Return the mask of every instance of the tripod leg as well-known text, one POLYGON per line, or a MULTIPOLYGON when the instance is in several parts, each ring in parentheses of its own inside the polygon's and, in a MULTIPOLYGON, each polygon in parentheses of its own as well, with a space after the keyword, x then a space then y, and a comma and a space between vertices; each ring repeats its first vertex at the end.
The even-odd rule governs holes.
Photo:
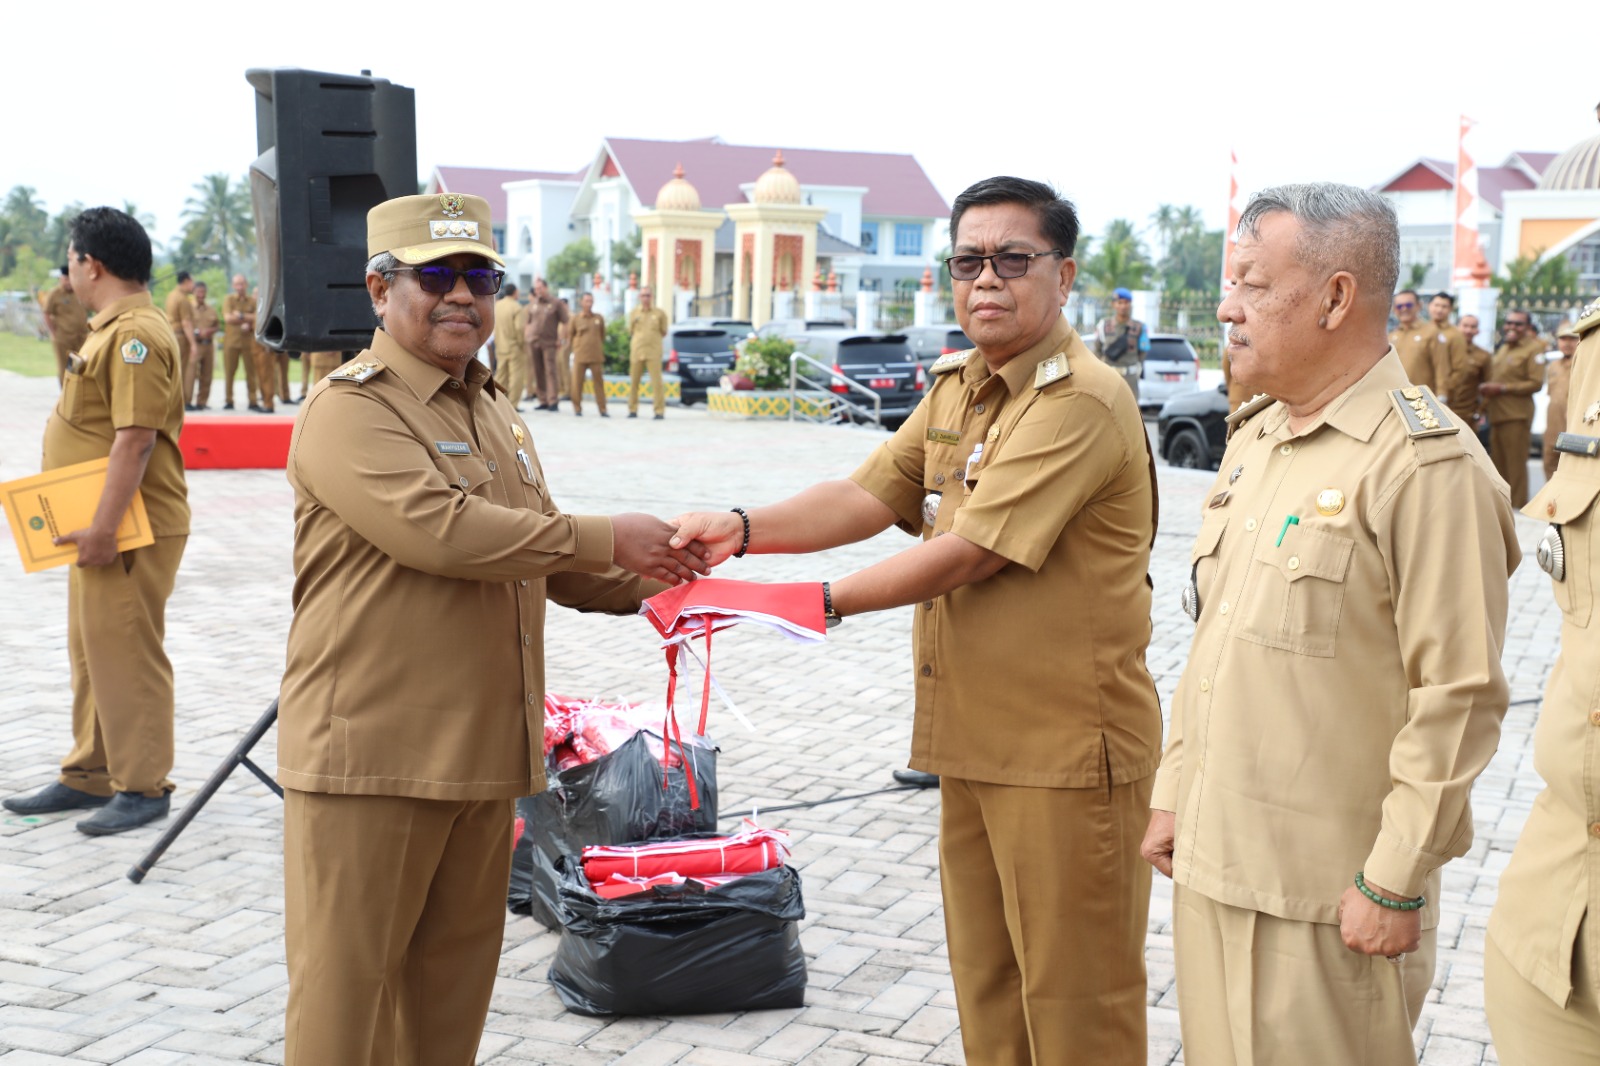
POLYGON ((194 798, 176 817, 162 836, 145 856, 129 870, 126 876, 134 883, 140 883, 168 848, 198 814, 233 771, 242 763, 248 763, 248 753, 278 718, 278 702, 275 698, 271 705, 235 748, 205 783, 194 798))

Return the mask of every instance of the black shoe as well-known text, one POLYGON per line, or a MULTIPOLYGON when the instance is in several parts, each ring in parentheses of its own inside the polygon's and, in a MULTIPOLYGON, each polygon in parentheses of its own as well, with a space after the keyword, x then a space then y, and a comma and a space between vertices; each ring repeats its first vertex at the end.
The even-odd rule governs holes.
POLYGON ((248 404, 247 410, 258 413, 263 413, 264 409, 258 404, 248 404))
POLYGON ((105 807, 90 817, 77 823, 78 830, 86 835, 97 836, 112 835, 130 830, 168 816, 170 809, 170 796, 166 794, 155 798, 133 793, 118 792, 105 807))
POLYGON ((576 417, 582 417, 583 412, 580 410, 576 410, 573 412, 576 417))
POLYGON ((602 418, 609 418, 609 414, 605 411, 601 411, 598 415, 602 418))
POLYGON ((223 410, 233 410, 235 405, 231 402, 228 402, 223 405, 223 410))
POLYGON ((285 397, 280 400, 281 403, 287 405, 294 405, 299 403, 300 401, 296 399, 285 397))
POLYGON ((914 786, 921 788, 938 788, 940 784, 940 779, 938 775, 910 769, 900 769, 892 772, 893 779, 899 784, 914 786))
POLYGON ((184 408, 185 412, 193 412, 198 409, 194 404, 185 403, 184 408))
POLYGON ((30 795, 11 797, 0 803, 6 809, 15 813, 27 815, 46 814, 70 810, 106 806, 111 797, 97 796, 70 787, 59 782, 55 782, 30 795))
POLYGON ((656 414, 653 416, 653 420, 664 420, 664 414, 656 414))
POLYGON ((637 418, 637 412, 630 411, 627 417, 631 419, 637 418))

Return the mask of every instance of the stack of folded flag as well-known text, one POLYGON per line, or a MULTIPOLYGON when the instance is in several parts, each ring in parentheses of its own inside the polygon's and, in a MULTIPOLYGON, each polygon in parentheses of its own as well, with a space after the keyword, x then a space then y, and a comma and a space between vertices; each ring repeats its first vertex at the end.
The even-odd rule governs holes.
POLYGON ((604 898, 613 899, 640 893, 659 885, 673 885, 693 881, 708 887, 723 885, 747 875, 782 867, 791 853, 786 832, 764 828, 746 818, 744 830, 732 836, 681 840, 629 846, 584 846, 582 860, 584 874, 594 892, 604 898))

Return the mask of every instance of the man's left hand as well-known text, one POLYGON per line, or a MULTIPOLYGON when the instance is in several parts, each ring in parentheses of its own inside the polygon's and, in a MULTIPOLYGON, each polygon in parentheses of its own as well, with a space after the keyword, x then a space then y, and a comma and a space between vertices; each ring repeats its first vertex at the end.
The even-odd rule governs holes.
MULTIPOLYGON (((1383 907, 1371 901, 1352 884, 1346 889, 1341 897, 1339 908, 1341 938, 1349 950, 1369 955, 1395 956, 1417 950, 1421 943, 1421 910, 1401 911, 1383 907)), ((1387 895, 1369 883, 1368 887, 1387 895)))
POLYGON ((120 553, 117 547, 115 530, 97 531, 91 527, 70 532, 52 539, 54 545, 59 546, 71 543, 78 547, 77 567, 107 566, 117 559, 120 553))

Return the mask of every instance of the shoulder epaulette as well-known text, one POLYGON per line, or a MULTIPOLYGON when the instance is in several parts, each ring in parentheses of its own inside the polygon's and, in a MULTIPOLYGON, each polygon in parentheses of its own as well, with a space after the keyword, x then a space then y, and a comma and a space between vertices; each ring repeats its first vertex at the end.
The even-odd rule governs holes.
POLYGON ((1410 385, 1404 388, 1391 390, 1391 398, 1396 408, 1400 413, 1409 436, 1413 439, 1459 433, 1460 427, 1450 415, 1427 386, 1410 385))
POLYGON ((1577 322, 1573 328, 1582 336, 1600 326, 1600 299, 1596 299, 1586 306, 1581 313, 1577 322))
POLYGON ((1225 421, 1227 428, 1227 438, 1231 439, 1232 434, 1252 416, 1272 405, 1275 401, 1272 397, 1264 393, 1259 393, 1243 403, 1237 409, 1226 416, 1225 421))
POLYGON ((1053 383, 1070 377, 1073 372, 1065 352, 1058 352, 1037 365, 1033 387, 1036 391, 1053 383))
POLYGON ((370 359, 346 365, 326 375, 330 380, 343 381, 349 381, 359 384, 366 382, 387 368, 381 363, 370 359))
POLYGON ((929 371, 934 374, 943 374, 959 369, 964 366, 973 349, 943 354, 930 365, 929 371))

